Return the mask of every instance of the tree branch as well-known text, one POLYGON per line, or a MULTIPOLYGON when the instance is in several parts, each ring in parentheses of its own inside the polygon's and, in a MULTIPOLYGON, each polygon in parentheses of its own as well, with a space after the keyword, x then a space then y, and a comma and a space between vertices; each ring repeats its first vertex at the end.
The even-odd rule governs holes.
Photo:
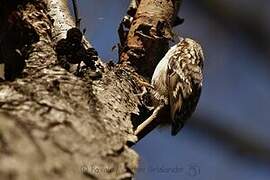
MULTIPOLYGON (((124 17, 120 25, 118 30, 120 41, 119 55, 121 64, 134 67, 136 73, 140 80, 138 82, 141 86, 145 88, 150 85, 149 81, 154 71, 157 64, 162 58, 168 50, 169 41, 172 41, 174 36, 172 28, 180 23, 181 20, 177 16, 179 10, 182 2, 182 0, 174 0, 170 1, 162 0, 139 0, 135 6, 132 0, 127 11, 127 16, 124 17)), ((152 117, 149 117, 151 114, 147 108, 140 108, 140 116, 134 117, 133 123, 136 129, 135 133, 140 140, 142 138, 160 124, 161 120, 165 115, 167 119, 168 114, 163 112, 169 110, 163 106, 159 106, 153 113, 152 117)), ((148 106, 153 106, 152 100, 144 100, 148 106)), ((149 94, 149 96, 153 97, 151 89, 149 94)))
MULTIPOLYGON (((0 22, 4 25, 0 29, 0 43, 1 49, 0 58, 11 60, 3 61, 4 65, 10 62, 12 66, 18 64, 17 58, 11 57, 15 52, 22 52, 26 51, 25 56, 19 56, 27 66, 22 68, 23 74, 17 75, 10 81, 0 82, 0 179, 8 179, 12 178, 27 179, 86 179, 132 179, 138 164, 138 155, 126 145, 130 142, 135 143, 138 138, 134 135, 132 121, 134 115, 140 115, 143 102, 136 94, 140 93, 142 89, 138 81, 145 80, 141 75, 150 75, 161 56, 165 53, 169 41, 172 37, 171 30, 172 22, 177 11, 172 1, 162 0, 141 0, 134 22, 129 32, 126 49, 121 50, 121 65, 106 65, 99 59, 96 63, 97 68, 102 72, 102 76, 94 80, 89 75, 94 71, 85 65, 80 77, 60 66, 55 47, 58 42, 67 36, 67 31, 75 26, 74 21, 68 11, 66 0, 11 1, 3 0, 0 4, 0 22), (137 48, 143 50, 145 54, 142 59, 134 57, 129 52, 137 48), (144 29, 151 26, 149 33, 144 29), (10 27, 13 31, 6 31, 10 27), (142 65, 143 59, 147 63, 142 65)), ((92 46, 84 37, 83 44, 86 49, 92 46)))
POLYGON ((182 1, 180 0, 174 0, 170 1, 162 0, 141 0, 129 30, 126 41, 122 44, 119 52, 120 56, 120 62, 125 64, 126 63, 130 63, 139 73, 145 77, 151 77, 156 66, 160 59, 164 56, 168 49, 168 45, 169 41, 173 39, 173 35, 172 28, 176 19, 179 8, 182 1))

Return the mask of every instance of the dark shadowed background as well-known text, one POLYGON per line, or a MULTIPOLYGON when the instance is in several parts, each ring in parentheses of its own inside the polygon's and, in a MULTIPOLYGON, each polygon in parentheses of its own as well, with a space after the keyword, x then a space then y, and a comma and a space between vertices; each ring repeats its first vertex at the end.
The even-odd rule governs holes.
MULTIPOLYGON (((184 24, 174 29, 179 36, 191 37, 202 44, 205 54, 205 75, 203 92, 196 112, 183 129, 176 137, 171 137, 169 128, 156 129, 137 144, 134 148, 140 155, 140 165, 136 179, 141 180, 192 180, 228 180, 237 180, 241 179, 250 180, 265 180, 270 178, 270 92, 270 25, 269 21, 270 15, 270 0, 249 1, 245 0, 184 0, 180 14, 185 20, 184 24)), ((107 61, 112 60, 117 61, 117 52, 110 49, 118 42, 117 27, 125 13, 128 5, 128 0, 80 0, 83 25, 87 30, 86 35, 103 59, 107 61)))

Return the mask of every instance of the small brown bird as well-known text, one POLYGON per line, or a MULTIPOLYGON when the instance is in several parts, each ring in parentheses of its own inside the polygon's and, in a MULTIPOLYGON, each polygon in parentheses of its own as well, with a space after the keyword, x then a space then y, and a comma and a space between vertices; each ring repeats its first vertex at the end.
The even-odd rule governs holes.
POLYGON ((192 39, 186 38, 182 38, 179 43, 170 48, 169 50, 156 67, 153 75, 151 83, 154 89, 154 105, 155 109, 153 113, 146 121, 139 125, 135 133, 136 135, 153 120, 157 117, 157 112, 163 108, 169 106, 170 112, 170 118, 172 126, 171 133, 172 135, 176 135, 181 129, 184 125, 186 121, 192 114, 194 112, 198 102, 201 92, 203 77, 202 71, 204 58, 202 49, 200 45, 192 39))

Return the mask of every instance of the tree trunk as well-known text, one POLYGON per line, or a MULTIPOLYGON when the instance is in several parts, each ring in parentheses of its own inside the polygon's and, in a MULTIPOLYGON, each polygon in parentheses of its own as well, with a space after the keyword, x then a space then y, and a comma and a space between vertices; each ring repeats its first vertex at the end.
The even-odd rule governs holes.
MULTIPOLYGON (((10 2, 5 0, 0 3, 0 46, 2 47, 0 59, 5 59, 4 63, 19 64, 18 58, 14 58, 11 54, 18 51, 23 54, 20 58, 24 58, 26 65, 21 75, 15 78, 11 77, 10 81, 0 82, 0 179, 47 179, 102 179, 130 179, 134 176, 138 163, 138 155, 127 144, 137 142, 137 138, 134 134, 132 122, 138 120, 142 116, 141 107, 143 103, 140 97, 135 94, 141 93, 141 87, 138 83, 138 79, 145 79, 136 68, 126 63, 120 63, 116 65, 105 65, 99 58, 96 64, 99 72, 102 72, 102 77, 91 78, 94 71, 86 67, 79 76, 74 74, 77 65, 70 65, 68 70, 62 67, 58 60, 54 47, 59 40, 66 37, 67 30, 75 26, 73 19, 69 14, 65 0, 41 0, 35 1, 19 0, 10 2)), ((92 46, 84 38, 83 42, 86 49, 92 46)), ((141 0, 145 3, 150 0, 141 0)), ((169 13, 170 20, 173 15, 169 13)))

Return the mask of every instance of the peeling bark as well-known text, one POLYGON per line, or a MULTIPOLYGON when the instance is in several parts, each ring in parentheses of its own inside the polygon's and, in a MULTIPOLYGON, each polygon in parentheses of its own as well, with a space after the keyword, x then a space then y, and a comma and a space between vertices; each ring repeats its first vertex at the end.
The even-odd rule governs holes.
POLYGON ((122 44, 122 48, 120 48, 120 62, 124 63, 128 62, 142 75, 147 78, 151 77, 158 62, 164 56, 168 49, 169 41, 173 39, 173 34, 172 30, 181 1, 182 0, 141 0, 129 30, 125 44, 122 44))
MULTIPOLYGON (((101 78, 94 80, 90 78, 91 69, 85 68, 80 77, 74 75, 73 71, 68 71, 59 65, 54 48, 56 43, 66 35, 67 30, 76 26, 69 13, 65 0, 41 0, 37 1, 17 1, 11 2, 3 1, 0 6, 11 4, 1 17, 0 21, 7 26, 11 23, 7 20, 13 12, 17 12, 15 22, 22 21, 27 25, 32 26, 39 37, 38 42, 32 43, 26 59, 26 65, 22 76, 13 81, 0 81, 0 179, 102 179, 130 179, 134 176, 138 163, 138 155, 126 145, 130 142, 134 143, 138 139, 134 135, 132 121, 134 117, 139 118, 141 111, 142 101, 136 94, 140 93, 141 89, 137 79, 142 77, 129 65, 105 65, 99 58, 97 65, 102 74, 101 78)), ((142 42, 137 40, 134 33, 141 21, 153 23, 156 28, 157 22, 164 21, 168 24, 164 30, 171 29, 169 25, 173 16, 173 7, 170 1, 158 1, 142 0, 136 16, 137 20, 129 35, 128 46, 142 42), (159 19, 152 19, 153 15, 159 19), (149 14, 145 12, 154 12, 149 14)), ((165 51, 168 39, 148 40, 146 55, 144 60, 149 59, 149 70, 155 64, 160 53, 165 51)), ((85 38, 83 42, 85 47, 92 47, 85 38)), ((3 27, 0 31, 0 37, 7 31, 3 27)), ((156 30, 150 34, 158 34, 156 30)), ((120 62, 127 61, 123 57, 120 62)), ((125 51, 122 56, 125 57, 125 51)))

